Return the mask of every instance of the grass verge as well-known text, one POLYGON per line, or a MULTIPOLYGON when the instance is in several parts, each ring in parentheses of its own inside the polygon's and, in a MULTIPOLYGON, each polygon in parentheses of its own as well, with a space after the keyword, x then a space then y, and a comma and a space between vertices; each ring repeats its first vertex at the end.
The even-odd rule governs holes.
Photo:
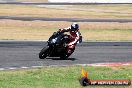
POLYGON ((20 2, 33 2, 38 3, 43 2, 41 3, 48 2, 48 0, 47 0, 17 0, 20 2))
MULTIPOLYGON (((81 75, 81 66, 70 66, 68 67, 47 67, 35 69, 24 70, 20 70, 4 71, 0 71, 0 87, 3 88, 79 88, 81 87, 79 83, 78 79, 81 75)), ((92 79, 130 79, 132 82, 132 67, 130 66, 112 67, 101 67, 85 66, 84 68, 89 74, 89 78, 92 79)), ((90 86, 90 88, 96 88, 94 87, 101 88, 115 88, 115 86, 90 86)), ((119 86, 119 88, 131 88, 132 86, 119 86)))
MULTIPOLYGON (((71 22, 53 22, 35 21, 24 21, 6 20, 0 20, 0 39, 3 40, 46 40, 51 36, 53 32, 57 31, 60 28, 64 28, 69 26, 70 24, 71 26, 71 22)), ((80 28, 80 30, 82 34, 84 40, 89 41, 132 41, 132 27, 131 23, 97 23, 99 22, 95 23, 83 22, 79 22, 80 28)))
POLYGON ((0 5, 0 16, 17 16, 26 17, 24 16, 29 17, 40 17, 57 18, 132 18, 131 11, 132 13, 132 8, 131 10, 132 5, 93 5, 77 6, 78 7, 74 6, 49 6, 41 7, 33 5, 0 5))

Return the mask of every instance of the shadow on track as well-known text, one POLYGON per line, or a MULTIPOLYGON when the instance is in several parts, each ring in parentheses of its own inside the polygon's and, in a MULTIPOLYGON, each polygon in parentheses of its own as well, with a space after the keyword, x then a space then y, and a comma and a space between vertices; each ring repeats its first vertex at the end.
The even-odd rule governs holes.
POLYGON ((75 58, 71 58, 63 59, 55 57, 47 57, 46 59, 59 60, 69 60, 74 61, 78 59, 75 58))

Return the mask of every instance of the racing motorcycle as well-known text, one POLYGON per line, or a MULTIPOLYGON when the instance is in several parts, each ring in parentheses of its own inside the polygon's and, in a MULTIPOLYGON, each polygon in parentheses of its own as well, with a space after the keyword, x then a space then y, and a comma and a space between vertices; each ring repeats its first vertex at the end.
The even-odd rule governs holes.
POLYGON ((49 57, 60 57, 62 59, 66 59, 74 52, 75 48, 73 50, 71 54, 68 54, 67 51, 68 44, 70 41, 70 40, 67 34, 65 34, 62 32, 61 32, 57 31, 59 32, 54 32, 50 38, 48 39, 47 44, 44 48, 40 51, 39 56, 40 59, 44 59, 48 56, 49 57))

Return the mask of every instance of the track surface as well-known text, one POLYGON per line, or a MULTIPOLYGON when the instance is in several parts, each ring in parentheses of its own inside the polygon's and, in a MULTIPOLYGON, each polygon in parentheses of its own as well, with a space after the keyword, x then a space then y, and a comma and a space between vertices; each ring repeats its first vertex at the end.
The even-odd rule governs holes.
POLYGON ((0 16, 0 19, 7 19, 16 20, 29 21, 34 21, 38 20, 43 21, 63 21, 76 22, 132 22, 132 19, 89 19, 75 18, 51 18, 37 17, 22 17, 8 16, 0 16))
POLYGON ((0 41, 0 68, 11 67, 20 67, 27 66, 25 67, 37 66, 41 66, 58 65, 66 65, 83 64, 99 63, 112 62, 132 62, 132 42, 122 43, 124 42, 115 43, 117 42, 99 42, 87 43, 83 43, 77 46, 75 51, 71 57, 67 60, 61 60, 58 58, 49 58, 41 60, 38 58, 38 54, 43 47, 46 43, 38 41, 0 41))

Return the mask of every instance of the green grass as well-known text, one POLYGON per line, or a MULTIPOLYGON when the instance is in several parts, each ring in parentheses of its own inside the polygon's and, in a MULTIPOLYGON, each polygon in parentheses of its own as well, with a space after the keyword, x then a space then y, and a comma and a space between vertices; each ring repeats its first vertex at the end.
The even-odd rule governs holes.
POLYGON ((103 5, 80 5, 72 6, 70 7, 77 8, 83 8, 96 9, 102 9, 107 10, 105 9, 109 10, 122 11, 132 11, 132 5, 126 5, 128 4, 120 5, 122 4, 118 5, 113 5, 115 4, 111 5, 113 4, 109 5, 105 5, 101 4, 103 5))
POLYGON ((84 38, 84 40, 89 41, 132 41, 132 34, 131 36, 132 32, 132 29, 125 29, 127 30, 119 29, 106 29, 108 30, 102 29, 95 29, 91 30, 93 29, 89 30, 85 29, 87 30, 81 30, 81 32, 84 38))
MULTIPOLYGON (((0 23, 0 40, 19 40, 48 40, 49 37, 60 28, 64 28, 69 26, 72 23, 68 22, 54 22, 36 21, 31 22, 29 21, 24 21, 6 20, 1 20, 0 23)), ((83 38, 83 40, 88 41, 132 41, 132 28, 131 23, 87 23, 89 22, 84 23, 80 22, 79 24, 80 26, 80 30, 82 34, 83 38)))
POLYGON ((25 17, 23 16, 32 17, 45 17, 54 18, 58 17, 67 18, 131 18, 132 16, 131 14, 132 10, 132 5, 87 5, 81 6, 83 5, 73 6, 75 5, 71 6, 61 6, 65 8, 66 9, 60 8, 62 7, 56 8, 39 7, 32 5, 0 5, 0 16, 18 16, 25 17), (77 10, 79 9, 86 9, 84 10, 77 10), (66 10, 70 8, 72 10, 66 10), (92 11, 90 10, 93 9, 92 11), (74 8, 76 9, 73 9, 74 8), (55 14, 57 15, 54 15, 55 14))
MULTIPOLYGON (((79 83, 78 79, 81 75, 81 66, 70 66, 68 67, 47 67, 35 69, 21 70, 4 71, 0 71, 0 88, 81 88, 80 84, 79 83)), ((89 74, 89 78, 92 79, 128 79, 132 80, 132 68, 131 66, 117 67, 99 67, 85 66, 84 68, 89 74)), ((89 88, 96 88, 94 87, 101 88, 115 88, 115 86, 102 86, 96 87, 98 86, 93 86, 89 88)), ((132 86, 119 86, 119 88, 131 88, 132 86)))
MULTIPOLYGON (((6 40, 4 39, 11 40, 9 39, 14 40, 47 40, 53 33, 54 32, 58 30, 57 28, 52 28, 36 27, 0 27, 0 39, 2 40, 6 40)), ((82 29, 80 30, 83 37, 83 40, 86 41, 132 41, 132 29, 82 29)))
POLYGON ((48 2, 48 0, 18 0, 16 1, 27 2, 37 2, 35 3, 42 2, 48 2))

